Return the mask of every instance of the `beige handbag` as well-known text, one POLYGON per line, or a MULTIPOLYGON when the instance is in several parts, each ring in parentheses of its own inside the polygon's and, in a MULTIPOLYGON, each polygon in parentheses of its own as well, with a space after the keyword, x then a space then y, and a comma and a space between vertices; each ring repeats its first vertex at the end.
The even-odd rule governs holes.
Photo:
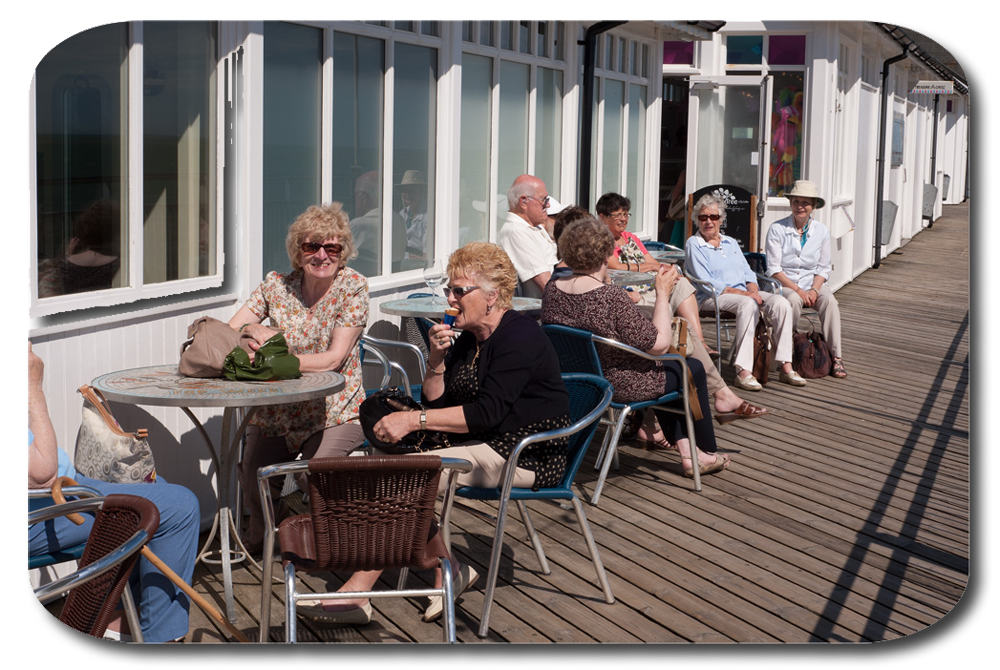
MULTIPOLYGON (((687 321, 680 317, 674 317, 672 321, 672 329, 673 337, 671 345, 668 351, 673 354, 679 354, 686 358, 689 356, 688 344, 689 330, 689 325, 687 321)), ((692 373, 688 368, 689 388, 688 397, 692 415, 695 420, 701 420, 703 416, 692 373)))
POLYGON ((156 481, 155 463, 147 439, 147 432, 144 428, 132 433, 123 431, 108 409, 106 400, 100 392, 84 384, 77 390, 84 398, 81 425, 78 434, 73 467, 81 474, 90 478, 113 483, 151 483, 156 481))
POLYGON ((239 347, 248 353, 252 353, 248 343, 253 339, 248 333, 239 333, 227 324, 212 317, 205 316, 197 319, 189 326, 187 334, 188 339, 182 344, 178 369, 181 375, 200 378, 222 377, 226 357, 234 348, 239 347))

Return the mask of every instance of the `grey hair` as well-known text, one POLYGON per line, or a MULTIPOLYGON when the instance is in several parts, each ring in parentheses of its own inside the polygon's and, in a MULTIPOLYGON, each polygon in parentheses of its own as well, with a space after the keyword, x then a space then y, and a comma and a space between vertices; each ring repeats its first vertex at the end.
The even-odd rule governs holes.
POLYGON ((511 212, 515 210, 522 196, 527 196, 534 197, 534 193, 538 185, 529 180, 524 180, 520 182, 515 181, 508 190, 507 195, 508 207, 511 212))
POLYGON ((714 206, 718 209, 720 217, 720 224, 726 223, 726 203, 723 197, 714 193, 710 193, 702 196, 695 204, 693 208, 693 223, 697 224, 697 217, 702 208, 714 206))

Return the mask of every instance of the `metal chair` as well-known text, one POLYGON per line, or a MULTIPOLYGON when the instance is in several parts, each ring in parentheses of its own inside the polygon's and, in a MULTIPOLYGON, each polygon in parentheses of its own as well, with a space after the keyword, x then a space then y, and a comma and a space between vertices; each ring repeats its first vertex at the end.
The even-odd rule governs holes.
MULTIPOLYGON (((384 354, 385 349, 400 349, 415 356, 421 383, 426 373, 426 363, 424 354, 419 347, 411 343, 377 338, 370 335, 362 335, 362 345, 372 349, 379 349, 380 360, 387 364, 391 375, 392 371, 398 374, 401 381, 401 388, 409 395, 419 402, 421 397, 421 390, 422 384, 411 384, 407 372, 400 363, 390 360, 384 354)), ((384 378, 380 389, 388 386, 389 378, 384 378)))
MULTIPOLYGON (((552 324, 546 324, 541 327, 552 343, 558 355, 562 372, 567 373, 579 372, 604 377, 596 345, 600 344, 622 350, 644 359, 658 361, 674 360, 680 363, 682 370, 682 379, 688 380, 688 369, 685 357, 675 354, 652 355, 612 339, 599 336, 587 330, 552 324)), ((611 402, 607 415, 600 423, 607 428, 595 468, 602 470, 590 501, 592 505, 597 505, 610 467, 617 458, 617 445, 629 412, 652 408, 683 414, 686 421, 686 431, 691 447, 691 453, 696 455, 697 449, 689 396, 689 383, 681 383, 681 389, 650 400, 634 402, 611 402)), ((701 492, 700 472, 698 468, 693 468, 694 490, 701 492)))
POLYGON ((297 634, 297 602, 302 599, 342 599, 357 598, 443 596, 444 641, 455 643, 455 625, 450 553, 449 523, 457 473, 472 470, 468 461, 423 454, 398 456, 340 457, 291 462, 260 468, 258 472, 265 526, 260 627, 260 641, 267 641, 270 627, 271 581, 276 532, 280 533, 286 590, 286 643, 295 643, 297 634), (297 592, 296 571, 352 573, 361 570, 406 569, 410 568, 429 569, 440 566, 443 574, 441 588, 404 589, 407 572, 401 574, 397 590, 332 593, 297 592), (275 528, 269 478, 305 472, 309 482, 309 513, 286 518, 275 528), (445 469, 449 478, 438 532, 431 536, 439 479, 445 469))
POLYGON ((103 636, 120 600, 125 600, 126 615, 135 640, 141 642, 141 630, 128 585, 129 578, 142 549, 153 536, 159 524, 159 511, 151 501, 137 496, 114 494, 109 496, 84 499, 47 507, 29 514, 29 525, 57 517, 91 511, 96 512, 95 520, 79 562, 79 570, 34 590, 39 599, 69 593, 59 618, 64 623, 74 629, 95 637, 103 636))
MULTIPOLYGON (((29 556, 28 563, 29 570, 46 567, 74 560, 79 560, 86 546, 86 541, 58 551, 33 556, 29 556)), ((92 487, 80 485, 62 487, 63 495, 76 498, 95 498, 102 497, 101 493, 92 487)), ((29 499, 51 498, 52 493, 51 489, 36 489, 27 491, 29 499)))
MULTIPOLYGON (((698 311, 701 319, 714 321, 716 336, 716 345, 720 350, 720 354, 716 359, 718 369, 721 373, 722 365, 721 347, 722 343, 721 337, 723 325, 726 329, 727 341, 733 341, 728 328, 736 322, 736 314, 732 311, 720 309, 716 299, 718 295, 712 283, 695 278, 685 270, 685 275, 696 287, 701 287, 712 295, 712 305, 698 311)), ((753 252, 744 252, 744 256, 757 277, 757 282, 760 287, 767 292, 780 294, 780 283, 766 275, 766 258, 764 254, 753 252)), ((731 347, 727 358, 731 361, 734 352, 731 347)))
POLYGON ((478 635, 485 638, 488 634, 490 613, 498 574, 509 502, 514 501, 518 508, 544 574, 551 572, 538 536, 533 527, 525 504, 526 500, 567 500, 572 503, 607 603, 614 603, 614 598, 601 559, 582 505, 573 490, 573 482, 595 432, 600 418, 611 404, 613 392, 610 383, 601 377, 587 374, 564 374, 562 378, 569 392, 571 425, 562 429, 543 432, 524 438, 515 448, 505 465, 501 478, 501 486, 497 488, 460 487, 456 492, 458 496, 480 500, 499 500, 499 506, 484 599, 484 607, 478 635), (518 459, 525 447, 534 443, 568 436, 567 465, 562 481, 556 486, 536 490, 513 487, 513 478, 518 459))

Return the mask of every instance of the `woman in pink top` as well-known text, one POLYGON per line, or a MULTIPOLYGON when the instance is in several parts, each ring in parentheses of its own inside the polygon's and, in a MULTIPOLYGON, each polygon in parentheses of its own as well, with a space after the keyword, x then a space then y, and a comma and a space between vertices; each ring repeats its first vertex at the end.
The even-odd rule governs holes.
MULTIPOLYGON (((608 268, 612 270, 627 270, 639 272, 657 273, 662 265, 651 256, 642 242, 635 234, 626 230, 630 217, 630 199, 617 193, 610 192, 602 195, 595 205, 595 209, 601 221, 610 231, 615 242, 615 249, 608 259, 608 268)), ((700 323, 699 310, 694 287, 683 275, 681 268, 677 267, 679 277, 670 297, 670 306, 673 313, 687 320, 692 332, 704 343, 704 338, 700 323)), ((632 292, 628 295, 636 303, 641 305, 646 304, 651 307, 655 299, 652 294, 645 294, 638 292, 632 292)))

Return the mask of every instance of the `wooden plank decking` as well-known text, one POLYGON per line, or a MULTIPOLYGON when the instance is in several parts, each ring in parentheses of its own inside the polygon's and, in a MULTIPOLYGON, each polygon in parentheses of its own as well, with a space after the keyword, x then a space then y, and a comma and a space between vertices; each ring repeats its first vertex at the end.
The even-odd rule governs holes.
MULTIPOLYGON (((460 642, 850 642, 892 640, 926 628, 948 613, 965 592, 969 563, 969 206, 948 206, 942 219, 840 291, 848 380, 816 379, 800 390, 773 381, 752 399, 775 410, 772 417, 718 428, 718 439, 734 462, 729 472, 704 478, 704 493, 693 493, 676 457, 622 444, 619 470, 610 474, 598 507, 585 506, 618 602, 605 605, 572 513, 552 504, 531 506, 553 570, 543 576, 515 514, 509 528, 488 639, 475 635, 482 606, 482 580, 458 602, 460 642)), ((362 628, 322 628, 300 623, 300 640, 331 642, 439 642, 441 625, 421 622, 422 603, 388 599, 377 602, 373 624, 362 628)), ((460 559, 486 572, 493 526, 468 511, 456 510, 453 542, 460 559)), ((235 576, 240 628, 256 640, 260 574, 241 568, 235 576)), ((226 638, 194 607, 188 643, 218 642, 226 638)), ((221 603, 218 576, 199 565, 195 587, 221 603)), ((275 639, 283 638, 282 590, 274 586, 273 620, 275 639)), ((577 478, 588 498, 597 477, 590 459, 577 478)), ((315 589, 328 588, 326 580, 314 580, 315 589)))

